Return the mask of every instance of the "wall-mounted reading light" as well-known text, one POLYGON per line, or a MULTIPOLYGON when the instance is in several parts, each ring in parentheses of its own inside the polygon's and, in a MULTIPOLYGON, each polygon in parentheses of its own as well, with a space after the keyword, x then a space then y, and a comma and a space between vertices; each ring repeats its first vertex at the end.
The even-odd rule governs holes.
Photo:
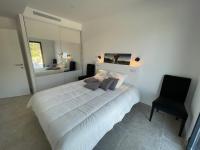
POLYGON ((101 56, 98 56, 98 59, 101 59, 101 56))
POLYGON ((138 58, 137 56, 135 59, 136 62, 139 62, 140 60, 139 56, 138 58))
POLYGON ((132 58, 132 60, 130 62, 130 66, 133 67, 137 68, 141 66, 142 65, 141 60, 139 57, 134 57, 136 58, 132 58))
POLYGON ((97 58, 96 62, 99 63, 97 64, 103 63, 103 59, 101 55, 98 55, 97 58))

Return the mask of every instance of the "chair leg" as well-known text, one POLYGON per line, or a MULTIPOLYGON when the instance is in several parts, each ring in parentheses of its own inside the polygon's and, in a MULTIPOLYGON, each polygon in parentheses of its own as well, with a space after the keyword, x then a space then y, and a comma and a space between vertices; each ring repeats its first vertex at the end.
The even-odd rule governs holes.
POLYGON ((150 116, 149 121, 151 121, 154 111, 155 106, 153 105, 152 107, 150 116))
POLYGON ((183 131, 186 121, 184 118, 181 123, 181 128, 180 126, 179 134, 178 134, 181 138, 182 132, 183 131))

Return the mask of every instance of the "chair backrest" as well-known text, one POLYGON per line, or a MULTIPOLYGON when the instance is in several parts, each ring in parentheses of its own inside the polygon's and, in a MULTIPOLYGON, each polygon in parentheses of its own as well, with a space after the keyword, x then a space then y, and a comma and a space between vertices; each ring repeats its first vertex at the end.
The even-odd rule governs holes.
POLYGON ((87 64, 87 76, 94 76, 95 74, 95 64, 87 64))
POLYGON ((162 97, 173 99, 175 101, 181 102, 184 103, 187 96, 187 95, 191 81, 191 79, 189 78, 180 77, 168 75, 165 75, 163 81, 161 90, 160 95, 162 97))

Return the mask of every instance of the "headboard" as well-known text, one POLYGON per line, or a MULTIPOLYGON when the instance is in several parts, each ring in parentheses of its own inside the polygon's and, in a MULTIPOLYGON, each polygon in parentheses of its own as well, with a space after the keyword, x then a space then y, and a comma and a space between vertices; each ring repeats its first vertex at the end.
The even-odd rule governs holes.
POLYGON ((129 83, 130 84, 135 85, 137 80, 138 74, 137 76, 138 72, 138 68, 134 68, 130 66, 126 65, 111 64, 107 63, 100 63, 102 64, 97 64, 96 66, 96 70, 102 69, 105 70, 113 72, 117 72, 119 73, 126 74, 127 76, 126 81, 125 79, 125 83, 129 83))

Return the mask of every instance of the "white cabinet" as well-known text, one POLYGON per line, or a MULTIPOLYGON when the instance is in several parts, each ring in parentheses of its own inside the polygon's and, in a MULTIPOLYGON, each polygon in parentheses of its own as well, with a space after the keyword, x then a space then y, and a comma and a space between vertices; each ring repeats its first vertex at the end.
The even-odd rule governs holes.
POLYGON ((62 73, 64 74, 64 83, 69 83, 70 82, 77 81, 79 76, 82 75, 82 71, 81 70, 77 70, 75 71, 71 71, 62 73))
POLYGON ((26 30, 29 38, 37 38, 49 40, 61 40, 66 42, 79 44, 81 43, 80 38, 80 31, 67 28, 52 24, 43 22, 41 21, 30 19, 26 17, 25 20, 26 30))
POLYGON ((75 81, 79 80, 78 79, 78 75, 79 77, 82 73, 81 70, 78 70, 74 71, 65 72, 54 74, 49 75, 41 76, 36 77, 36 90, 39 91, 50 88, 64 84, 75 81))

